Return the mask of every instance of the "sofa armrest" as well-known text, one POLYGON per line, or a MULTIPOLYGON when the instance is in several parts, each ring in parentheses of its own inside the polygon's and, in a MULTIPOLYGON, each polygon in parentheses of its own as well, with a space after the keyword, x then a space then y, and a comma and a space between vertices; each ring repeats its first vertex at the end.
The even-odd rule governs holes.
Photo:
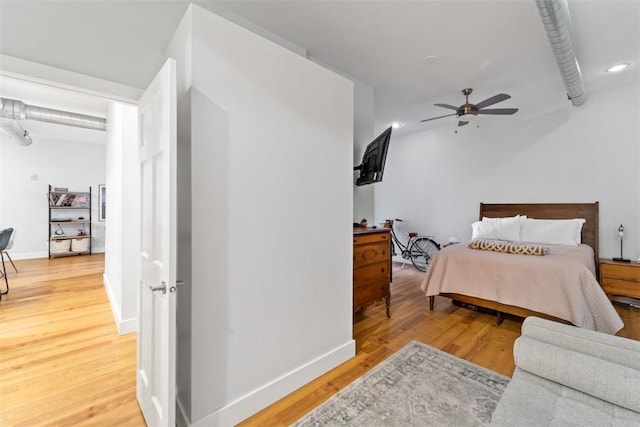
POLYGON ((640 371, 640 341, 633 340, 560 323, 536 317, 527 317, 523 323, 522 330, 522 335, 550 344, 619 364, 635 369, 640 371))

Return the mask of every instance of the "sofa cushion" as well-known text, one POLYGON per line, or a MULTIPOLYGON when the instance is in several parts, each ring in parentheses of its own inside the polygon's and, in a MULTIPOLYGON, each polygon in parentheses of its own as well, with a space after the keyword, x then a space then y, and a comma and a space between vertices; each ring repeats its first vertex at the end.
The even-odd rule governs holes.
POLYGON ((516 427, 521 426, 618 426, 635 426, 640 425, 640 413, 632 411, 537 376, 517 368, 500 401, 492 416, 492 426, 516 427))
MULTIPOLYGON (((518 368, 529 373, 554 382, 633 411, 640 412, 640 371, 605 359, 540 341, 524 335, 516 341, 514 348, 515 363, 518 368)), ((640 353, 636 353, 637 358, 640 353)))

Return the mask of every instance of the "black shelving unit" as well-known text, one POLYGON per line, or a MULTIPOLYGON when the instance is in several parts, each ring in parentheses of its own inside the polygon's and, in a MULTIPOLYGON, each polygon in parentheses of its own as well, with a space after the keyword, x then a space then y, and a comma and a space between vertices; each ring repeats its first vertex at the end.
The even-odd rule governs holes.
POLYGON ((47 194, 49 207, 48 236, 49 258, 63 256, 86 255, 91 254, 92 238, 91 206, 92 194, 91 186, 88 191, 70 191, 65 188, 53 187, 49 184, 49 190, 47 194))

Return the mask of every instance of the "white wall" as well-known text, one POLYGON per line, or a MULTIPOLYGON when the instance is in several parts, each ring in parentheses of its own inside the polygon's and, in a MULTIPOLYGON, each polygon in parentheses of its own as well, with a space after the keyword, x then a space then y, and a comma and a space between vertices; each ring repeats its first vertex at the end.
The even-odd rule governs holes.
POLYGON ((107 108, 107 118, 106 169, 107 199, 105 245, 105 263, 104 282, 118 329, 120 334, 136 331, 137 305, 137 291, 139 272, 138 264, 139 208, 139 176, 137 172, 137 107, 112 101, 107 108))
POLYGON ((178 296, 178 372, 187 373, 191 378, 178 380, 179 405, 193 425, 232 425, 356 354, 352 336, 351 243, 353 143, 353 86, 349 81, 293 53, 192 4, 180 27, 168 53, 179 62, 179 145, 191 143, 189 148, 179 150, 191 158, 191 235, 191 251, 179 250, 177 263, 182 266, 185 256, 191 256, 191 290, 178 296), (186 119, 191 123, 189 130, 184 129, 186 119), (191 67, 180 63, 190 59, 191 67), (188 304, 181 298, 189 294, 188 304))
MULTIPOLYGON (((361 163, 362 157, 367 145, 374 140, 374 124, 375 102, 375 92, 373 87, 357 80, 354 81, 354 167, 361 163)), ((354 186, 354 203, 353 222, 359 222, 364 218, 369 219, 371 225, 375 225, 374 218, 374 185, 354 186)), ((354 182, 359 173, 354 171, 354 182)))
POLYGON ((589 94, 586 104, 576 109, 567 102, 546 110, 517 112, 521 116, 481 118, 479 129, 472 123, 454 135, 451 123, 422 132, 393 138, 389 150, 384 181, 375 187, 375 210, 376 222, 390 216, 404 218, 403 231, 413 230, 435 235, 440 242, 446 242, 451 235, 467 240, 471 235, 470 224, 478 218, 479 203, 552 202, 600 202, 600 257, 619 256, 619 243, 614 232, 622 222, 625 227, 625 256, 637 260, 640 255, 640 109, 639 87, 635 86, 589 94))
POLYGON ((63 141, 34 135, 32 144, 28 146, 21 146, 17 144, 3 132, 0 132, 0 181, 4 184, 0 188, 0 227, 12 227, 16 229, 16 236, 11 253, 12 259, 22 259, 48 257, 48 208, 47 193, 49 184, 56 187, 66 187, 73 191, 87 191, 91 186, 93 191, 92 210, 92 252, 104 252, 104 224, 98 221, 97 189, 99 184, 103 184, 105 177, 104 160, 105 150, 104 145, 63 141))

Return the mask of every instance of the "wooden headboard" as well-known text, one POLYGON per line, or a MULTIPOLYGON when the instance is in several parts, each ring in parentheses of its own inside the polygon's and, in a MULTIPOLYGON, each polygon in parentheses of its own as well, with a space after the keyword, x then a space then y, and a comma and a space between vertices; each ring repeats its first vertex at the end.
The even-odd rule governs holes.
POLYGON ((593 203, 547 203, 525 204, 492 204, 480 203, 479 220, 483 217, 504 217, 518 215, 526 215, 529 217, 539 219, 563 219, 584 218, 586 221, 582 229, 582 243, 586 244, 592 247, 594 251, 596 267, 597 269, 599 256, 598 247, 599 237, 598 233, 599 227, 599 217, 598 219, 599 205, 598 201, 593 203))

